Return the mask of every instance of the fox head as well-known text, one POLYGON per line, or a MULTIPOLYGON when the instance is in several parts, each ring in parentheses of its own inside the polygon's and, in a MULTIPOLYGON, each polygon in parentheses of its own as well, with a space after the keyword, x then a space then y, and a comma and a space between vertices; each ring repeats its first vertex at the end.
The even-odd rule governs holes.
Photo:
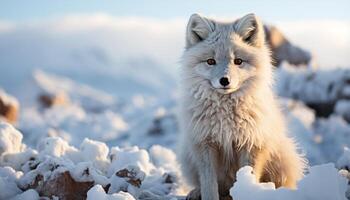
POLYGON ((257 17, 253 14, 249 14, 233 22, 220 22, 209 19, 198 14, 193 14, 190 18, 187 26, 186 35, 186 48, 183 57, 183 63, 188 73, 186 78, 196 79, 196 83, 222 94, 231 94, 259 84, 269 85, 271 81, 271 75, 270 54, 268 49, 265 44, 265 38, 263 25, 257 17))

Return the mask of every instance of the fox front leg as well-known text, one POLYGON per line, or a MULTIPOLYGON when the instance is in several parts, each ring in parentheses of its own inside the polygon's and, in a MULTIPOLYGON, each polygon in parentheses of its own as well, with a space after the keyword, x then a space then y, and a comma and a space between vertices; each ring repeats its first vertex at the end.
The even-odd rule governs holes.
POLYGON ((213 149, 209 148, 205 148, 200 151, 199 156, 199 161, 197 164, 199 174, 200 182, 201 200, 219 200, 218 184, 217 180, 216 167, 215 151, 213 149))

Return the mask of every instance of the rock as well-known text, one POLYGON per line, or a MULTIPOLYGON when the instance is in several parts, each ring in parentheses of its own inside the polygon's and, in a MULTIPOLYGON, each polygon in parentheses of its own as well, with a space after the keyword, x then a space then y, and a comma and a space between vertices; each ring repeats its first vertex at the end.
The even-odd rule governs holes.
POLYGON ((270 46, 272 52, 273 64, 273 65, 278 66, 284 61, 287 61, 288 63, 296 66, 305 65, 309 64, 311 60, 311 54, 307 51, 299 47, 292 44, 284 35, 280 30, 273 26, 264 25, 265 32, 267 44, 270 46))
POLYGON ((160 135, 164 134, 164 131, 161 124, 161 119, 159 118, 157 118, 153 120, 153 122, 152 127, 148 130, 148 134, 151 135, 160 135))
POLYGON ((73 179, 68 171, 56 175, 56 177, 46 181, 44 181, 42 175, 38 174, 33 182, 30 187, 34 189, 42 196, 53 198, 51 197, 55 196, 62 200, 73 200, 86 199, 88 190, 94 186, 94 182, 78 182, 73 179))
POLYGON ((111 182, 111 184, 108 190, 109 195, 110 194, 117 193, 121 191, 130 193, 132 196, 137 197, 142 193, 141 187, 142 181, 143 181, 145 177, 145 172, 141 171, 139 167, 135 166, 127 166, 127 167, 118 171, 110 178, 111 182))
POLYGON ((0 120, 3 119, 8 122, 13 124, 16 123, 16 122, 18 118, 19 108, 19 104, 16 98, 13 97, 9 95, 4 91, 0 89, 0 120))
POLYGON ((120 170, 117 173, 116 171, 116 176, 117 176, 124 179, 130 184, 136 187, 140 188, 142 182, 145 176, 145 174, 137 168, 127 168, 120 170))
POLYGON ((58 105, 64 105, 68 104, 69 100, 68 96, 63 92, 58 92, 60 93, 52 94, 47 94, 49 93, 41 94, 39 97, 39 101, 44 108, 47 108, 58 105))
POLYGON ((170 173, 167 173, 163 174, 164 183, 171 184, 175 183, 176 181, 177 183, 177 178, 175 174, 170 173))

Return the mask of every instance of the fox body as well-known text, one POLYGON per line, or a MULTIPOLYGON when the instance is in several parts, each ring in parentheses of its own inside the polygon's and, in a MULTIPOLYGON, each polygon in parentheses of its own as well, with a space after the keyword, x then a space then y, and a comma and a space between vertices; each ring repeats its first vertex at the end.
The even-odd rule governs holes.
POLYGON ((182 79, 181 116, 180 122, 182 133, 179 149, 179 155, 183 172, 188 181, 194 188, 188 195, 188 199, 216 200, 229 198, 229 190, 235 181, 235 175, 238 169, 246 165, 252 166, 257 180, 261 182, 274 182, 277 187, 283 186, 291 188, 295 188, 297 180, 302 177, 305 164, 303 157, 297 153, 296 146, 293 140, 286 135, 285 121, 271 88, 273 81, 270 54, 265 42, 264 29, 262 24, 254 14, 247 15, 233 22, 220 22, 195 14, 190 17, 187 27, 186 38, 186 48, 183 55, 182 64, 182 79))

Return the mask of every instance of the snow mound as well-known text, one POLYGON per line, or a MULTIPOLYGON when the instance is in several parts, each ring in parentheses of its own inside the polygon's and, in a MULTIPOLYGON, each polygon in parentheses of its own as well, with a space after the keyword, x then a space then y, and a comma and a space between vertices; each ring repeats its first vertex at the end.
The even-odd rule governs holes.
POLYGON ((230 190, 230 195, 236 200, 297 200, 346 200, 345 193, 347 189, 347 180, 339 174, 337 169, 334 166, 334 164, 324 164, 317 166, 311 167, 309 173, 299 182, 296 190, 293 190, 285 188, 280 188, 276 189, 274 183, 258 183, 255 178, 252 167, 248 166, 241 168, 237 173, 237 181, 230 190))

